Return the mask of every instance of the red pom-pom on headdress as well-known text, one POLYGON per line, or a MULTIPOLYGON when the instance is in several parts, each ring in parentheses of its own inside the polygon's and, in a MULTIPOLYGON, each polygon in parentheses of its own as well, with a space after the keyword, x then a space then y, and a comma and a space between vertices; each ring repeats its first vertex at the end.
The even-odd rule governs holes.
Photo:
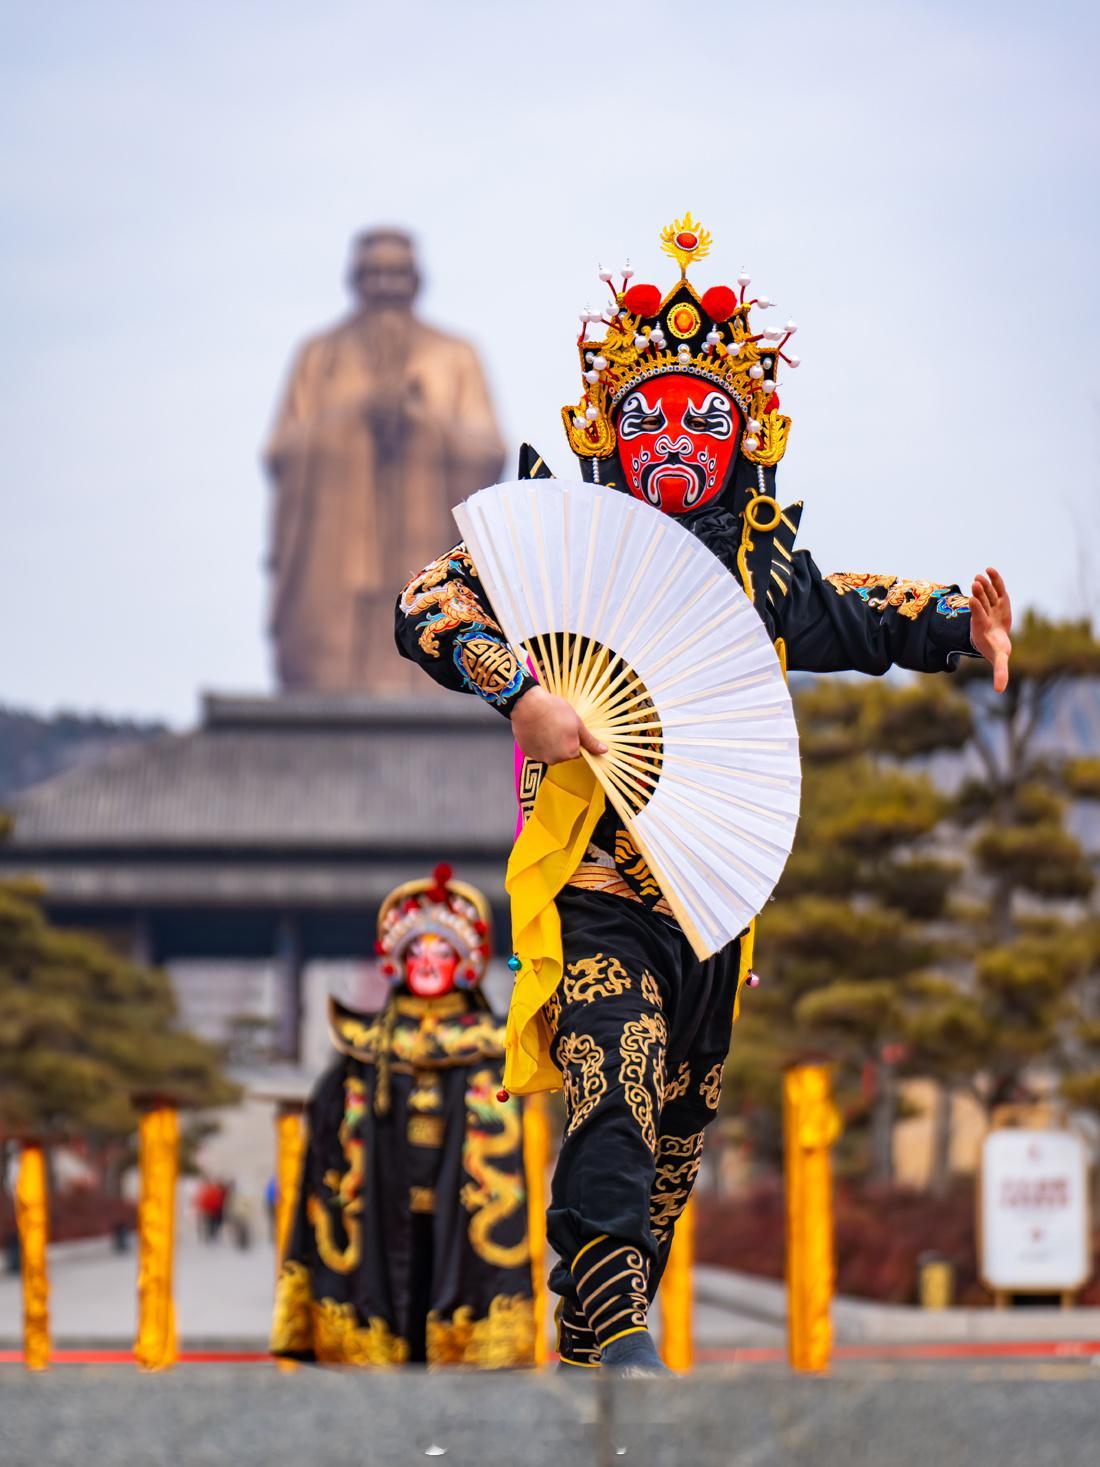
POLYGON ((716 323, 726 322, 735 312, 738 304, 737 295, 730 287, 720 285, 708 288, 701 297, 701 304, 704 312, 716 323))
POLYGON ((656 285, 640 283, 630 287, 623 296, 623 305, 632 314, 639 317, 652 317, 659 311, 661 302, 661 293, 656 285))

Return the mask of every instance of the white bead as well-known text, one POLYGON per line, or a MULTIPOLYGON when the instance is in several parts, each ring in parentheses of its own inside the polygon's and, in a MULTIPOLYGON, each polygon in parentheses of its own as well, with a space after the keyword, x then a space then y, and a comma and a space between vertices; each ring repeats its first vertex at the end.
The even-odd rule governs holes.
POLYGON ((762 366, 766 369, 770 369, 773 364, 773 359, 770 357, 764 357, 762 360, 762 366))
POLYGON ((797 324, 792 320, 788 320, 784 329, 787 335, 793 335, 797 330, 797 324))
POLYGON ((586 418, 579 415, 574 415, 573 420, 573 425, 578 428, 582 428, 586 426, 586 418))
POLYGON ((749 418, 746 425, 748 432, 752 434, 758 434, 761 428, 761 425, 759 421, 753 418, 749 418))
POLYGON ((738 276, 737 281, 741 287, 746 287, 750 283, 751 277, 745 270, 738 276))
POLYGON ((594 359, 594 354, 591 350, 585 353, 585 359, 590 365, 594 359))
POLYGON ((598 355, 593 358, 592 364, 595 369, 599 371, 606 370, 608 363, 607 359, 602 355, 598 355))
POLYGON ((737 357, 741 354, 742 348, 742 343, 734 341, 730 341, 727 345, 726 349, 729 356, 733 357, 737 357))
POLYGON ((773 303, 767 296, 761 296, 753 303, 761 309, 768 309, 772 307, 773 303))
POLYGON ((769 394, 774 393, 776 386, 774 379, 768 378, 763 381, 762 386, 764 391, 769 394))
POLYGON ((594 370, 589 370, 584 375, 584 380, 593 385, 599 382, 600 378, 600 373, 594 370))
POLYGON ((763 369, 758 364, 754 364, 749 370, 749 376, 756 380, 760 379, 764 376, 763 369))
POLYGON ((605 270, 601 267, 599 271, 598 278, 605 283, 610 283, 612 278, 612 272, 605 270))
POLYGON ((640 333, 634 337, 634 345, 637 350, 643 350, 648 344, 648 338, 644 335, 640 333))
POLYGON ((586 409, 585 417, 589 420, 595 420, 599 415, 599 410, 595 406, 591 406, 586 409))
POLYGON ((628 264, 621 270, 621 276, 624 281, 629 280, 635 274, 628 264))
POLYGON ((753 452, 759 447, 759 441, 757 437, 751 435, 744 438, 743 443, 743 447, 746 451, 753 452))
POLYGON ((712 326, 705 339, 708 345, 714 345, 718 343, 720 339, 719 333, 712 326))
POLYGON ((788 365, 792 368, 797 368, 800 364, 800 357, 796 356, 791 356, 787 358, 788 365))

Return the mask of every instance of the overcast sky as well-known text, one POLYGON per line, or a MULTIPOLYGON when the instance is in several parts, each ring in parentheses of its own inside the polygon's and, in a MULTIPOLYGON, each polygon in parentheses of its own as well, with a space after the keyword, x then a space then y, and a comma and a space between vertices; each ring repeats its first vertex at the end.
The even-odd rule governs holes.
POLYGON ((576 311, 601 299, 596 264, 632 260, 639 280, 672 281, 656 241, 660 227, 688 207, 714 232, 698 286, 732 280, 743 266, 798 324, 802 365, 781 388, 795 426, 779 479, 783 498, 806 500, 802 537, 825 569, 869 569, 962 582, 991 560, 1005 572, 1017 602, 1060 614, 1095 609, 1100 562, 1097 6, 1086 3, 833 3, 555 4, 207 0, 4 4, 0 82, 1 463, 0 702, 191 720, 199 689, 244 690, 270 686, 263 564, 269 499, 256 459, 295 342, 345 310, 342 278, 349 235, 372 222, 405 223, 419 235, 427 278, 423 315, 478 342, 510 443, 529 437, 559 473, 568 472, 558 408, 576 397, 576 311))

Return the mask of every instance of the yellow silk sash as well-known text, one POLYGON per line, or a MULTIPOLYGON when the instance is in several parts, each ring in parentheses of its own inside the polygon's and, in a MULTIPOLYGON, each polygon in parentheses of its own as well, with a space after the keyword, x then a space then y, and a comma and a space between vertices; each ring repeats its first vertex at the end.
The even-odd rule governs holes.
POLYGON ((504 1085, 511 1093, 523 1095, 561 1088, 561 1075, 550 1056, 550 1034, 541 1008, 561 982, 563 970, 561 931, 555 900, 580 863, 605 804, 605 795, 588 762, 580 758, 548 767, 540 784, 532 812, 519 835, 509 859, 505 885, 510 897, 513 946, 521 964, 515 979, 506 1027, 504 1085))

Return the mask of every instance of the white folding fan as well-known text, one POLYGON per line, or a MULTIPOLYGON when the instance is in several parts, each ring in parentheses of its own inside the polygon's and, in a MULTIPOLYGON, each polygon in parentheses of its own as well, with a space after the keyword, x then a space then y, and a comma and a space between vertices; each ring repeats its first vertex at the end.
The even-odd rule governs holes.
POLYGON ((788 689, 765 626, 735 579, 700 541, 671 517, 620 492, 578 482, 545 479, 501 484, 479 491, 453 512, 504 632, 519 654, 532 659, 542 686, 566 699, 609 752, 586 758, 654 875, 700 960, 721 949, 761 910, 777 882, 790 851, 798 818, 800 778, 797 732, 788 689))

